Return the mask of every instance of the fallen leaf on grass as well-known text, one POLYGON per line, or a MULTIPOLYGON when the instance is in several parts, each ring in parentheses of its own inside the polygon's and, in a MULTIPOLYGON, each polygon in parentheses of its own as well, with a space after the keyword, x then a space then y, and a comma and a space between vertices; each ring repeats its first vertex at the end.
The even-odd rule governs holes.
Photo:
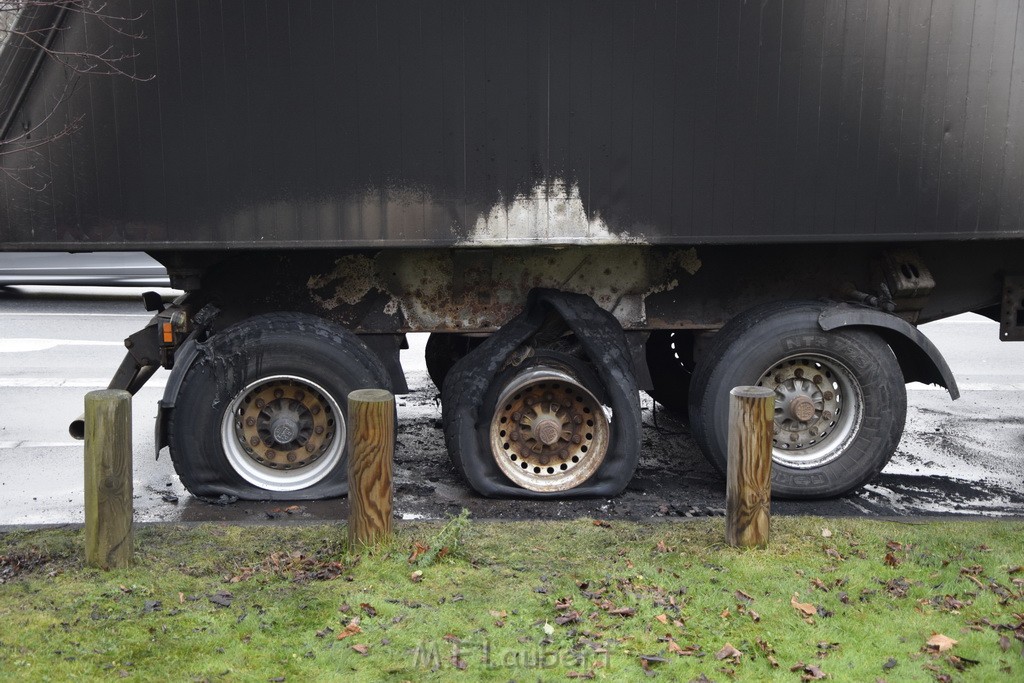
POLYGON ((422 581, 423 577, 423 572, 420 570, 416 570, 410 574, 410 580, 414 583, 418 583, 422 581))
POLYGON ((554 626, 546 622, 545 622, 543 626, 543 629, 546 635, 553 635, 554 631, 554 626))
POLYGON ((1005 652, 1009 650, 1013 642, 1005 635, 1000 637, 999 641, 999 645, 1001 649, 1005 652))
POLYGON ((591 679, 595 678, 595 674, 593 671, 583 672, 571 671, 566 672, 566 677, 572 679, 591 679))
POLYGON ((1008 568, 1007 573, 1012 575, 1014 574, 1021 573, 1024 569, 1024 565, 1013 566, 1008 568))
POLYGON ((934 633, 928 640, 924 649, 936 652, 943 652, 951 649, 959 642, 942 634, 934 633))
POLYGON ((555 623, 558 625, 565 625, 571 623, 580 622, 580 613, 575 610, 564 613, 555 618, 555 623))
POLYGON ((885 565, 893 567, 899 566, 902 562, 891 553, 886 553, 884 560, 885 565))
POLYGON ((802 681, 820 680, 828 677, 829 676, 818 667, 813 665, 808 665, 803 667, 801 678, 802 681))
POLYGON ((338 635, 336 639, 340 641, 344 639, 362 632, 362 630, 359 625, 359 618, 355 616, 338 635))
POLYGON ((894 668, 898 665, 898 661, 894 658, 890 658, 882 665, 883 671, 888 671, 894 668))
POLYGON ((368 655, 368 645, 364 644, 356 644, 351 646, 351 649, 364 656, 368 655))
POLYGON ((604 520, 594 519, 592 523, 595 526, 605 528, 610 528, 611 524, 604 520))
POLYGON ((658 614, 660 615, 655 616, 655 619, 661 623, 665 625, 667 625, 669 620, 668 619, 667 615, 663 614, 658 614))
POLYGON ((727 642, 720 651, 715 654, 716 659, 721 661, 729 659, 728 660, 734 663, 739 663, 742 653, 733 646, 732 644, 727 642))
POLYGON ((635 609, 628 607, 621 607, 608 610, 608 614, 613 615, 627 617, 631 617, 635 615, 635 609))
POLYGON ((373 606, 368 603, 360 603, 360 607, 367 616, 371 618, 377 616, 377 610, 373 606))
POLYGON ((734 593, 735 599, 748 605, 754 601, 753 597, 744 591, 740 590, 736 590, 734 593))
POLYGON ((666 544, 664 540, 659 540, 654 550, 659 553, 667 553, 675 551, 675 547, 671 547, 666 544))
POLYGON ((408 563, 411 564, 415 563, 423 554, 429 551, 430 547, 418 540, 413 540, 411 553, 408 559, 408 563))
POLYGON ((219 591, 208 597, 209 601, 221 607, 227 608, 231 606, 233 599, 233 595, 227 591, 219 591))
POLYGON ((811 617, 817 614, 817 609, 813 604, 807 603, 801 603, 797 601, 797 594, 794 594, 791 600, 791 606, 798 610, 801 615, 807 617, 811 617))

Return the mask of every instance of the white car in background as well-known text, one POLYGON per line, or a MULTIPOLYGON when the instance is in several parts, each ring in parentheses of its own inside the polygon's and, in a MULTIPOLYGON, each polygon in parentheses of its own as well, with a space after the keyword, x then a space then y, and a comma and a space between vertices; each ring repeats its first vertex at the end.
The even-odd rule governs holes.
POLYGON ((169 287, 169 276, 161 264, 143 252, 0 252, 0 287, 15 285, 75 285, 153 287, 169 287))

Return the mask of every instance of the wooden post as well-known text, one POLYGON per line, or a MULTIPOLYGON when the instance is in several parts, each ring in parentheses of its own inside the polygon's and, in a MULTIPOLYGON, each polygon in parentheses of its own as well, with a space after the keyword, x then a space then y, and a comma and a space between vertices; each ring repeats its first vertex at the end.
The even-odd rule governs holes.
POLYGON ((133 530, 132 433, 131 394, 122 390, 101 390, 88 393, 85 398, 85 478, 85 560, 87 565, 104 569, 122 568, 132 565, 134 547, 133 530))
POLYGON ((766 546, 769 539, 770 520, 771 470, 774 421, 774 391, 765 388, 746 386, 732 389, 730 395, 728 446, 726 539, 731 546, 766 546))
POLYGON ((364 389, 351 392, 348 398, 349 435, 348 440, 349 525, 349 542, 351 547, 379 544, 391 536, 393 498, 392 469, 395 441, 395 399, 389 391, 375 389, 364 389))

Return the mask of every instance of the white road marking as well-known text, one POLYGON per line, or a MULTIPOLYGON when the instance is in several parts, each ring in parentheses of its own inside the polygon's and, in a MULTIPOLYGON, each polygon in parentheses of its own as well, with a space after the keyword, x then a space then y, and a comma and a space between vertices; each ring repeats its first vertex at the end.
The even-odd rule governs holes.
MULTIPOLYGON (((106 389, 109 383, 109 378, 75 378, 71 379, 61 378, 6 377, 0 377, 0 388, 65 388, 88 389, 106 389)), ((166 385, 166 377, 153 377, 145 384, 144 388, 154 387, 161 388, 166 385)))
POLYGON ((0 449, 48 448, 53 448, 74 447, 81 448, 84 442, 79 441, 53 442, 12 441, 0 441, 0 449))
POLYGON ((12 339, 0 339, 0 353, 20 353, 44 351, 63 346, 124 346, 123 341, 68 340, 62 339, 18 338, 12 339))

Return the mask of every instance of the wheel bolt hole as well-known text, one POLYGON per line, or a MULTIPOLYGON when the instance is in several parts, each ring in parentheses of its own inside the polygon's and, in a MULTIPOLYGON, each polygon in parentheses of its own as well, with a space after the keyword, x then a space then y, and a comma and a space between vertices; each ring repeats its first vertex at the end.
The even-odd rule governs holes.
POLYGON ((551 467, 548 467, 547 469, 547 473, 549 474, 553 474, 555 470, 551 467))
POLYGON ((579 456, 574 455, 571 459, 573 463, 578 463, 580 459, 579 456))
POLYGON ((534 467, 534 472, 535 474, 539 474, 541 472, 541 468, 539 467, 534 467))
POLYGON ((521 462, 521 468, 525 470, 528 469, 528 464, 525 462, 521 462))
POLYGON ((581 452, 586 453, 588 450, 588 446, 584 445, 580 447, 581 452))
POLYGON ((568 466, 568 465, 564 463, 560 465, 560 469, 563 471, 567 470, 568 466))

